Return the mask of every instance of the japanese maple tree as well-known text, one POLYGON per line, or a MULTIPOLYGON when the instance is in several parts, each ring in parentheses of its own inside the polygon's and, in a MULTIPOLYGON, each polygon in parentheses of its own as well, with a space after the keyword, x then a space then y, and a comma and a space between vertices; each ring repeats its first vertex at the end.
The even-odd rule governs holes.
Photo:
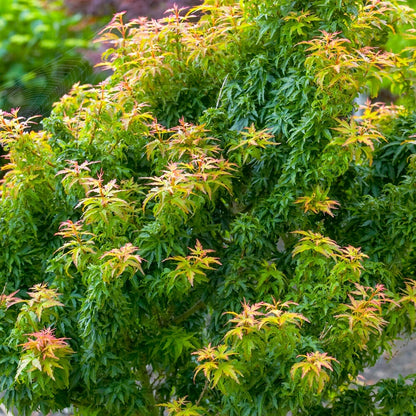
POLYGON ((366 385, 357 375, 390 349, 395 340, 413 335, 416 319, 415 235, 416 189, 415 47, 394 53, 383 46, 401 26, 409 39, 414 38, 415 13, 399 0, 275 0, 257 1, 208 0, 190 13, 173 8, 164 20, 126 20, 117 13, 98 39, 108 46, 101 65, 114 73, 98 86, 75 84, 70 93, 62 97, 38 131, 15 110, 0 116, 0 140, 7 153, 0 203, 0 278, 3 289, 0 299, 0 388, 3 403, 27 415, 36 410, 47 412, 71 406, 80 415, 260 415, 412 415, 416 410, 415 374, 366 385), (395 103, 378 103, 377 94, 383 86, 399 97, 395 103), (358 95, 367 95, 368 102, 359 108, 358 95))

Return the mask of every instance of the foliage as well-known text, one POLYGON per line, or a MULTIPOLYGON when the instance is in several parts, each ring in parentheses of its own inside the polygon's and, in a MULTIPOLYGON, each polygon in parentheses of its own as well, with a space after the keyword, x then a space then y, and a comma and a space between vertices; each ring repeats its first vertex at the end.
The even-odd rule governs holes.
POLYGON ((176 9, 159 22, 142 19, 125 22, 119 13, 99 36, 109 46, 102 65, 115 72, 98 86, 76 84, 56 105, 39 132, 30 131, 31 121, 21 118, 17 110, 0 115, 0 137, 8 158, 1 190, 0 217, 1 351, 0 390, 4 391, 2 402, 26 415, 35 410, 52 411, 72 405, 80 415, 163 415, 230 415, 376 415, 415 414, 415 375, 364 385, 357 375, 391 347, 392 341, 412 335, 416 324, 415 228, 416 190, 414 49, 397 54, 383 50, 385 40, 399 24, 415 25, 416 15, 400 2, 371 0, 259 1, 209 0, 186 17, 176 9), (358 116, 356 99, 361 92, 375 97, 386 79, 403 94, 401 107, 368 101, 358 116))
POLYGON ((75 81, 90 82, 94 80, 91 65, 80 55, 80 49, 88 47, 88 41, 92 36, 92 32, 82 25, 80 15, 67 15, 61 0, 50 1, 40 0, 2 0, 0 4, 0 55, 1 59, 0 68, 0 108, 8 111, 12 108, 22 107, 21 115, 49 114, 52 104, 63 94, 69 90, 75 81))

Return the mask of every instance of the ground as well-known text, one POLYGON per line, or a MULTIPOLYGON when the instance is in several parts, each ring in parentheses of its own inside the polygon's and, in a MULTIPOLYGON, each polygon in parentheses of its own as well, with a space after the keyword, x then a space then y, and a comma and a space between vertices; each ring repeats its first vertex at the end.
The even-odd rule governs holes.
POLYGON ((414 373, 416 373, 416 337, 412 338, 414 339, 398 341, 396 345, 393 347, 392 356, 385 354, 380 358, 374 367, 366 369, 363 374, 366 384, 375 384, 379 379, 386 378, 395 378, 400 374, 404 376, 414 373))

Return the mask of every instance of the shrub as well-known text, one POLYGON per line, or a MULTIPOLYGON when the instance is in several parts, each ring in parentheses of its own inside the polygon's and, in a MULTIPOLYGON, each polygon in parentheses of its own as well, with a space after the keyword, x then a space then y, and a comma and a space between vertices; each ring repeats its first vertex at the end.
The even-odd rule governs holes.
POLYGON ((0 4, 0 107, 4 110, 21 107, 21 115, 49 114, 53 102, 57 101, 76 81, 89 82, 94 80, 91 66, 78 50, 88 45, 87 39, 91 39, 93 33, 84 25, 80 24, 80 15, 67 15, 63 7, 63 1, 21 0, 1 1, 0 4))
POLYGON ((72 405, 82 415, 163 415, 242 415, 371 415, 415 414, 414 375, 366 386, 356 377, 402 336, 412 335, 416 323, 415 236, 415 110, 413 74, 414 50, 394 54, 381 48, 397 24, 415 24, 414 12, 397 2, 347 0, 207 1, 195 11, 201 18, 181 17, 178 9, 162 21, 136 20, 126 23, 118 13, 100 36, 109 46, 102 64, 115 72, 98 86, 76 84, 57 104, 39 132, 30 131, 30 122, 16 112, 1 114, 1 138, 9 159, 2 187, 0 272, 2 286, 0 384, 4 403, 27 414, 38 409, 47 412, 72 405), (402 107, 368 102, 357 117, 355 100, 360 92, 375 96, 386 77, 402 96, 402 107))

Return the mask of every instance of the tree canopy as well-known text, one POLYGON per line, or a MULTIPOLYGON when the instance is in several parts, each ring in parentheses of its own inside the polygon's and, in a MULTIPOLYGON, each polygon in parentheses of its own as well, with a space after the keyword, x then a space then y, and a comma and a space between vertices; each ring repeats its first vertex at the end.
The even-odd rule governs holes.
POLYGON ((114 73, 97 86, 76 84, 56 105, 40 131, 31 131, 32 119, 24 120, 16 110, 0 115, 0 138, 7 155, 0 200, 0 283, 4 289, 0 298, 0 391, 5 391, 1 401, 25 414, 38 409, 44 412, 73 406, 80 415, 178 415, 264 416, 269 415, 412 415, 416 406, 414 376, 383 380, 371 387, 356 378, 400 337, 412 335, 416 321, 415 226, 415 49, 411 47, 394 54, 383 46, 399 26, 407 26, 406 36, 414 38, 415 13, 401 1, 306 0, 208 0, 187 14, 174 8, 169 16, 156 22, 142 18, 126 22, 119 12, 98 38, 108 46, 102 65, 114 73), (385 86, 400 98, 395 104, 377 102, 378 92, 385 86), (362 93, 370 98, 358 109, 357 98, 362 93))

